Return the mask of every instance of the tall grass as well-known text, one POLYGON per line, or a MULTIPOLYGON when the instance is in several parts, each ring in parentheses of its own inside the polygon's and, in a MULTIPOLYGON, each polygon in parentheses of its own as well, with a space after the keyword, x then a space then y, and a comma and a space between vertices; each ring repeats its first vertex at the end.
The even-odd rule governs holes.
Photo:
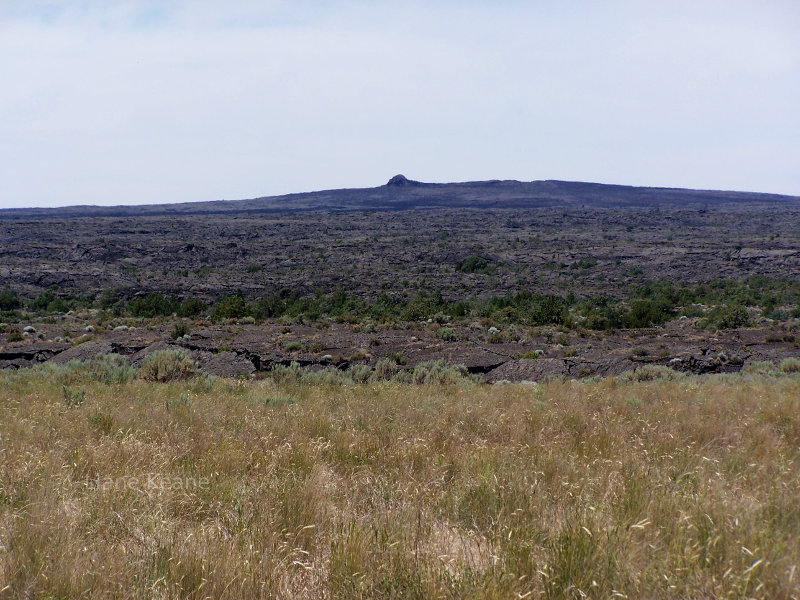
POLYGON ((189 381, 160 384, 134 379, 116 385, 82 379, 83 403, 66 406, 61 383, 42 370, 0 374, 0 598, 610 598, 798 598, 800 591, 800 380, 796 375, 747 375, 633 382, 553 382, 536 386, 405 385, 394 381, 349 385, 296 381, 189 381))

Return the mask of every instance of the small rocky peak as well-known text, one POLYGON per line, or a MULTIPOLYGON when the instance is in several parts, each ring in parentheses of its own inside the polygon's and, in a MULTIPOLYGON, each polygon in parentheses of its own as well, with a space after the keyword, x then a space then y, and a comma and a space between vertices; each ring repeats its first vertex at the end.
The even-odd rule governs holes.
POLYGON ((412 185, 418 183, 407 179, 403 174, 398 174, 393 177, 387 182, 386 186, 401 186, 412 185))

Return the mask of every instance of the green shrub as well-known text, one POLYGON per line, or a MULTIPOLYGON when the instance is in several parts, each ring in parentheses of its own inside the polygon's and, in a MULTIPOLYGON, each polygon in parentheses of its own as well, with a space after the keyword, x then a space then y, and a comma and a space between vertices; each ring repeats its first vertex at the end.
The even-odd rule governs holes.
POLYGON ((791 357, 785 359, 781 361, 780 366, 780 370, 784 373, 796 373, 800 372, 800 358, 796 357, 791 357))
POLYGON ((188 335, 191 328, 189 324, 184 322, 179 322, 175 324, 175 325, 171 333, 171 338, 176 340, 183 337, 184 335, 188 335))
POLYGON ((107 384, 122 384, 131 381, 136 375, 136 369, 128 364, 128 361, 122 356, 118 354, 105 354, 97 356, 89 361, 78 363, 74 366, 76 374, 82 374, 91 380, 107 384))
POLYGON ((444 341, 456 341, 457 337, 454 329, 449 327, 444 327, 439 329, 437 333, 438 337, 444 341))
POLYGON ((284 349, 291 352, 298 351, 302 349, 302 343, 299 341, 290 341, 284 343, 284 349))
POLYGON ((629 328, 643 328, 662 324, 669 320, 674 314, 673 310, 668 302, 661 300, 644 299, 633 302, 629 310, 622 317, 623 326, 629 328))
POLYGON ((139 372, 139 377, 147 381, 166 382, 188 379, 197 375, 199 371, 195 363, 185 350, 179 349, 167 349, 154 352, 146 358, 139 372))
POLYGON ((271 372, 273 380, 280 383, 300 383, 303 376, 303 370, 299 363, 295 361, 293 361, 288 365, 277 364, 273 365, 271 372))
POLYGON ((347 371, 347 375, 354 383, 365 383, 370 380, 372 374, 372 370, 367 364, 355 364, 350 366, 347 371))
POLYGON ((776 371, 776 365, 769 361, 754 361, 743 366, 741 370, 742 374, 757 375, 763 375, 774 374, 776 371))
POLYGON ((18 328, 14 328, 7 334, 7 342, 15 342, 22 341, 25 339, 23 334, 18 328))
POLYGON ((377 381, 386 381, 391 380, 400 370, 397 361, 390 357, 385 357, 380 359, 376 362, 374 371, 372 375, 372 378, 377 381))
POLYGON ((203 313, 207 308, 206 303, 197 298, 190 298, 183 301, 180 305, 177 311, 178 316, 186 318, 189 317, 195 317, 203 313))
POLYGON ((31 310, 38 312, 57 313, 63 313, 69 311, 69 306, 64 300, 57 298, 53 292, 48 290, 40 294, 37 298, 30 302, 29 306, 31 310))
POLYGON ((6 287, 0 294, 0 311, 13 311, 22 306, 18 296, 17 292, 6 287))
POLYGON ((413 382, 417 384, 450 384, 461 383, 469 380, 469 375, 467 369, 464 365, 452 365, 448 364, 442 359, 424 362, 419 364, 413 369, 412 376, 413 382))
POLYGON ((643 365, 633 371, 627 371, 619 375, 618 379, 621 381, 641 382, 652 381, 671 381, 683 378, 684 374, 662 365, 643 365))
POLYGON ((295 403, 294 397, 287 395, 276 395, 274 396, 268 396, 264 398, 260 399, 259 403, 266 407, 288 405, 295 403))
POLYGON ((235 318, 240 318, 246 314, 246 304, 242 294, 233 294, 235 295, 224 296, 214 305, 211 316, 212 320, 216 321, 224 319, 235 318))
POLYGON ((482 257, 473 255, 461 261, 456 264, 456 271, 464 273, 486 273, 488 269, 488 262, 482 257))
POLYGON ((719 330, 726 329, 731 329, 750 325, 751 321, 748 310, 744 306, 737 304, 723 305, 714 307, 708 314, 701 324, 702 328, 719 330))
POLYGON ((180 307, 178 300, 173 297, 166 297, 159 293, 151 293, 143 297, 134 297, 128 303, 128 310, 133 316, 137 317, 152 318, 158 316, 169 316, 178 311, 180 307))
POLYGON ((188 393, 182 393, 179 397, 171 399, 167 399, 165 402, 165 406, 168 411, 174 407, 186 407, 190 406, 189 396, 188 393))
POLYGON ((73 407, 80 406, 83 402, 85 398, 85 390, 82 388, 78 389, 74 389, 62 384, 62 394, 63 400, 67 407, 73 407))

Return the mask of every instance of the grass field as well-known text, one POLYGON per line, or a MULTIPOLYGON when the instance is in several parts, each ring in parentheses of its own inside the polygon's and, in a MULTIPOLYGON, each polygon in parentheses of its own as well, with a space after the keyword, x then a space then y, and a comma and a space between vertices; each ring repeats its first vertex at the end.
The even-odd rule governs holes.
POLYGON ((800 376, 753 374, 642 382, 616 380, 555 382, 534 386, 358 384, 324 385, 199 379, 165 384, 132 379, 107 385, 75 374, 44 370, 0 373, 0 598, 763 598, 800 598, 800 376))

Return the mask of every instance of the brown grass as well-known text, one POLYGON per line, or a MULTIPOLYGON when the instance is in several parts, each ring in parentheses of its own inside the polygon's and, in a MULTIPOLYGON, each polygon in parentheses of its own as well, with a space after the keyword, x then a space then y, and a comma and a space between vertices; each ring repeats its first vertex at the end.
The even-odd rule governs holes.
POLYGON ((163 385, 137 380, 114 384, 84 382, 85 400, 79 405, 65 404, 62 384, 50 373, 0 373, 0 598, 612 598, 799 598, 800 588, 800 380, 795 376, 731 376, 644 382, 555 382, 540 386, 405 386, 392 383, 336 386, 197 380, 163 385))

